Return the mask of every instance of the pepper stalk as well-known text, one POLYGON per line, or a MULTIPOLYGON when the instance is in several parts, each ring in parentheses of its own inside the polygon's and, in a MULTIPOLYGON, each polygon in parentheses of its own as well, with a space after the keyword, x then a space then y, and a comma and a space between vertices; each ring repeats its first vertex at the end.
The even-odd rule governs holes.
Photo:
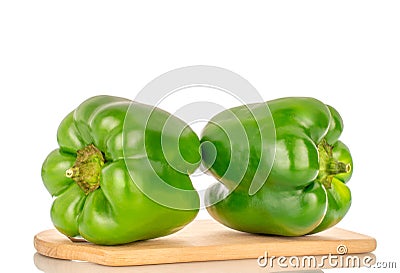
POLYGON ((77 151, 77 157, 74 165, 65 172, 66 177, 73 179, 85 193, 86 195, 95 190, 100 186, 100 176, 102 168, 105 164, 105 160, 103 154, 97 147, 91 144, 77 151))
POLYGON ((347 164, 337 160, 333 156, 333 146, 328 144, 324 138, 318 145, 318 150, 320 162, 320 167, 318 176, 317 180, 325 186, 325 188, 330 189, 333 177, 338 174, 345 173, 349 173, 351 170, 351 164, 347 164))

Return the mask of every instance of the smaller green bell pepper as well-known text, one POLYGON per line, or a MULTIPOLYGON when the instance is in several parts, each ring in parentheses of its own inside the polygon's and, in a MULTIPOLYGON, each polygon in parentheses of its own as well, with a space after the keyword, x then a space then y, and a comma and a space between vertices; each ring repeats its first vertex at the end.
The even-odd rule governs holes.
POLYGON ((51 195, 55 197, 51 210, 51 218, 56 228, 62 233, 70 237, 81 236, 85 239, 96 244, 109 245, 121 244, 168 235, 181 229, 195 218, 199 209, 199 196, 193 187, 189 176, 200 164, 199 141, 197 136, 186 123, 174 116, 160 109, 121 98, 108 96, 96 96, 83 102, 62 121, 58 129, 57 138, 59 147, 48 155, 42 166, 42 178, 45 186, 51 195))
POLYGON ((218 221, 227 226, 245 232, 295 236, 315 233, 334 226, 345 216, 351 205, 351 192, 345 183, 350 179, 353 169, 353 164, 349 149, 338 139, 343 129, 343 122, 338 112, 332 107, 312 98, 298 98, 283 98, 267 102, 241 106, 226 110, 213 117, 203 130, 201 141, 202 157, 204 164, 219 181, 206 190, 205 197, 208 212, 218 221), (259 171, 271 165, 271 171, 262 176, 259 171), (254 183, 261 185, 255 192, 251 190, 254 183), (271 138, 270 132, 275 132, 276 138, 271 138))

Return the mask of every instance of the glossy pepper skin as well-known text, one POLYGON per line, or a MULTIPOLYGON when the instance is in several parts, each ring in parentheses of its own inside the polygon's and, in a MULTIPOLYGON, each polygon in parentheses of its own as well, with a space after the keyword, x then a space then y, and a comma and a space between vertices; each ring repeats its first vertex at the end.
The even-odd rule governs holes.
POLYGON ((88 241, 96 244, 111 245, 121 244, 168 235, 179 230, 194 219, 198 212, 199 198, 191 183, 189 176, 199 165, 200 158, 198 137, 185 123, 176 117, 160 109, 121 98, 108 96, 96 96, 85 101, 64 118, 58 129, 57 136, 59 148, 51 152, 45 160, 42 167, 42 180, 49 193, 55 197, 51 210, 51 218, 56 228, 62 233, 70 237, 81 236, 88 241), (174 207, 165 206, 173 201, 174 207))
POLYGON ((219 181, 206 190, 205 197, 208 212, 218 221, 231 228, 245 232, 289 236, 297 236, 319 232, 335 225, 344 217, 351 205, 351 193, 345 183, 350 179, 353 169, 351 156, 348 148, 338 139, 343 129, 343 123, 338 111, 313 98, 289 97, 267 102, 270 112, 269 117, 264 110, 266 103, 244 105, 226 110, 213 117, 202 132, 201 146, 203 163, 219 181), (271 171, 265 176, 259 176, 255 179, 256 169, 271 166, 271 171), (275 143, 263 133, 275 129, 275 143), (262 183, 255 193, 250 190, 253 182, 262 183), (242 129, 245 133, 246 139, 237 137, 242 129), (271 156, 271 149, 275 149, 275 157, 271 156))

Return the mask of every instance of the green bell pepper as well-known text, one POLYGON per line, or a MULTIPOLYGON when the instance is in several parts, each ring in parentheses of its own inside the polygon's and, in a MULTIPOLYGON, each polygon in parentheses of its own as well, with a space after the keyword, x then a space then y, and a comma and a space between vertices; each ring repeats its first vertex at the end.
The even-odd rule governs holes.
POLYGON ((349 180, 352 174, 352 159, 348 148, 338 139, 343 129, 343 123, 338 111, 313 98, 295 98, 283 98, 263 103, 244 105, 226 110, 214 116, 203 130, 201 141, 202 159, 205 166, 220 182, 209 187, 204 195, 207 209, 213 218, 231 228, 245 232, 291 236, 297 236, 319 232, 335 225, 345 216, 351 205, 351 193, 345 183, 349 180), (271 165, 271 171, 263 175, 255 175, 258 171, 271 165), (260 184, 256 191, 251 190, 254 183, 260 184), (264 133, 275 131, 275 139, 270 138, 271 134, 264 133), (266 110, 268 105, 270 112, 266 110))
POLYGON ((199 152, 199 140, 197 136, 186 123, 174 116, 160 109, 121 98, 108 96, 97 96, 84 101, 61 122, 57 134, 59 148, 51 152, 45 160, 42 167, 42 181, 51 195, 56 197, 51 208, 51 219, 57 230, 69 237, 81 237, 96 244, 111 245, 121 244, 168 235, 179 230, 194 219, 199 210, 199 197, 192 185, 189 175, 195 171, 201 160, 199 152))

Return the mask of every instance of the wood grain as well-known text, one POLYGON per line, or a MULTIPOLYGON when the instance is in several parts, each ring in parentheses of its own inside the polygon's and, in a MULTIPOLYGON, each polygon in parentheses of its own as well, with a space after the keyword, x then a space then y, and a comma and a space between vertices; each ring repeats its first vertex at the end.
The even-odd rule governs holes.
POLYGON ((344 245, 347 249, 347 253, 367 253, 376 249, 376 240, 369 236, 338 228, 333 228, 323 232, 313 235, 298 237, 292 237, 270 236, 251 234, 231 230, 212 220, 198 220, 193 222, 181 231, 165 237, 117 246, 100 246, 85 242, 73 242, 55 230, 48 230, 38 233, 34 238, 34 245, 38 253, 50 257, 62 259, 87 261, 108 266, 121 266, 155 264, 175 263, 184 262, 247 259, 256 258, 263 255, 267 251, 269 256, 291 256, 337 254, 337 246, 344 245))

